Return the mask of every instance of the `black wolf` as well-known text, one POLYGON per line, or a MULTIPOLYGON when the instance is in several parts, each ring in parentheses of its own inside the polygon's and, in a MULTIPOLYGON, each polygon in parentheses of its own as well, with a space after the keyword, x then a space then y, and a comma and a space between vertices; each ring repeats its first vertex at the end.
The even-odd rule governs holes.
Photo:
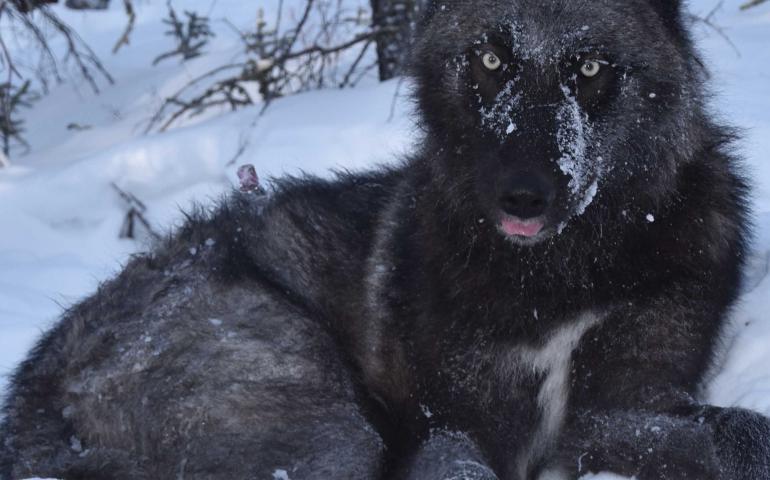
POLYGON ((196 216, 162 248, 133 260, 121 274, 72 310, 41 341, 14 376, 1 433, 0 477, 7 479, 35 475, 75 479, 239 478, 316 479, 575 479, 589 471, 609 470, 643 479, 753 480, 770 478, 770 422, 756 413, 703 405, 697 402, 698 387, 710 365, 727 313, 739 290, 748 237, 747 186, 731 150, 732 132, 716 123, 704 103, 704 68, 695 53, 678 2, 671 0, 449 0, 436 3, 416 46, 412 68, 424 137, 417 151, 399 167, 360 175, 342 174, 336 180, 290 179, 278 182, 269 201, 236 193, 211 214, 196 216))

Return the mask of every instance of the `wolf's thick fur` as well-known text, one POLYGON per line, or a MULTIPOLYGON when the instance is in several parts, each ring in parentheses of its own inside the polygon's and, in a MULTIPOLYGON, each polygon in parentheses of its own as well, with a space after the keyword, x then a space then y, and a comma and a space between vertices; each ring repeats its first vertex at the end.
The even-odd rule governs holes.
POLYGON ((417 152, 401 166, 367 175, 342 175, 335 180, 284 180, 268 202, 236 193, 212 214, 194 219, 162 248, 133 260, 121 274, 72 310, 44 337, 15 375, 1 432, 0 477, 53 476, 67 479, 248 478, 334 479, 574 479, 589 471, 609 470, 643 479, 753 480, 770 478, 770 422, 756 413, 697 404, 697 388, 710 364, 728 310, 738 293, 747 240, 747 186, 730 151, 731 133, 714 122, 704 106, 702 72, 675 1, 456 0, 437 3, 416 48, 413 72, 425 136, 417 152))

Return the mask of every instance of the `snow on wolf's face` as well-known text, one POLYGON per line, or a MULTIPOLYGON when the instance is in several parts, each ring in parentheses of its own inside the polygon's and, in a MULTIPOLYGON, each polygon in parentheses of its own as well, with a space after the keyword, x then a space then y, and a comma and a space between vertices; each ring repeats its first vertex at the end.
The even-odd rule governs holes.
MULTIPOLYGON (((599 0, 582 2, 518 0, 486 0, 467 2, 459 1, 440 4, 416 49, 415 71, 422 114, 431 134, 450 146, 457 156, 445 160, 451 177, 470 190, 464 197, 474 198, 473 207, 507 239, 527 246, 558 234, 608 190, 638 192, 648 196, 665 196, 676 173, 675 155, 650 155, 678 127, 688 122, 686 105, 693 95, 686 86, 695 84, 676 39, 649 0, 631 0, 615 6, 599 0)), ((686 150, 686 144, 672 140, 675 149, 686 150)))

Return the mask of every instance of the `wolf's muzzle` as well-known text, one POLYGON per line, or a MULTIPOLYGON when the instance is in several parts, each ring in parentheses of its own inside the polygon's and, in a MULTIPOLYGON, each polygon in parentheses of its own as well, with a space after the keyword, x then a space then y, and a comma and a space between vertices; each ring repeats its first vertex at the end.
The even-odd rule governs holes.
POLYGON ((544 214, 555 198, 555 190, 553 184, 542 175, 530 172, 524 172, 514 176, 504 187, 499 198, 499 204, 502 211, 507 214, 523 220, 539 217, 544 214))

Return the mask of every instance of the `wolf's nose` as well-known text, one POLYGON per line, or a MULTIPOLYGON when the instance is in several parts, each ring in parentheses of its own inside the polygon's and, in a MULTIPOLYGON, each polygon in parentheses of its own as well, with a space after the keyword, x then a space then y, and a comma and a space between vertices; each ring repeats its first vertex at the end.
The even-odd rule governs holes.
POLYGON ((507 191, 502 194, 499 200, 501 209, 507 214, 517 217, 524 220, 534 218, 541 216, 545 213, 551 202, 552 190, 543 180, 535 176, 526 175, 518 178, 508 186, 507 191))
POLYGON ((507 195, 500 200, 502 209, 505 213, 523 219, 528 219, 541 216, 546 210, 548 203, 546 198, 532 191, 519 191, 507 195))

